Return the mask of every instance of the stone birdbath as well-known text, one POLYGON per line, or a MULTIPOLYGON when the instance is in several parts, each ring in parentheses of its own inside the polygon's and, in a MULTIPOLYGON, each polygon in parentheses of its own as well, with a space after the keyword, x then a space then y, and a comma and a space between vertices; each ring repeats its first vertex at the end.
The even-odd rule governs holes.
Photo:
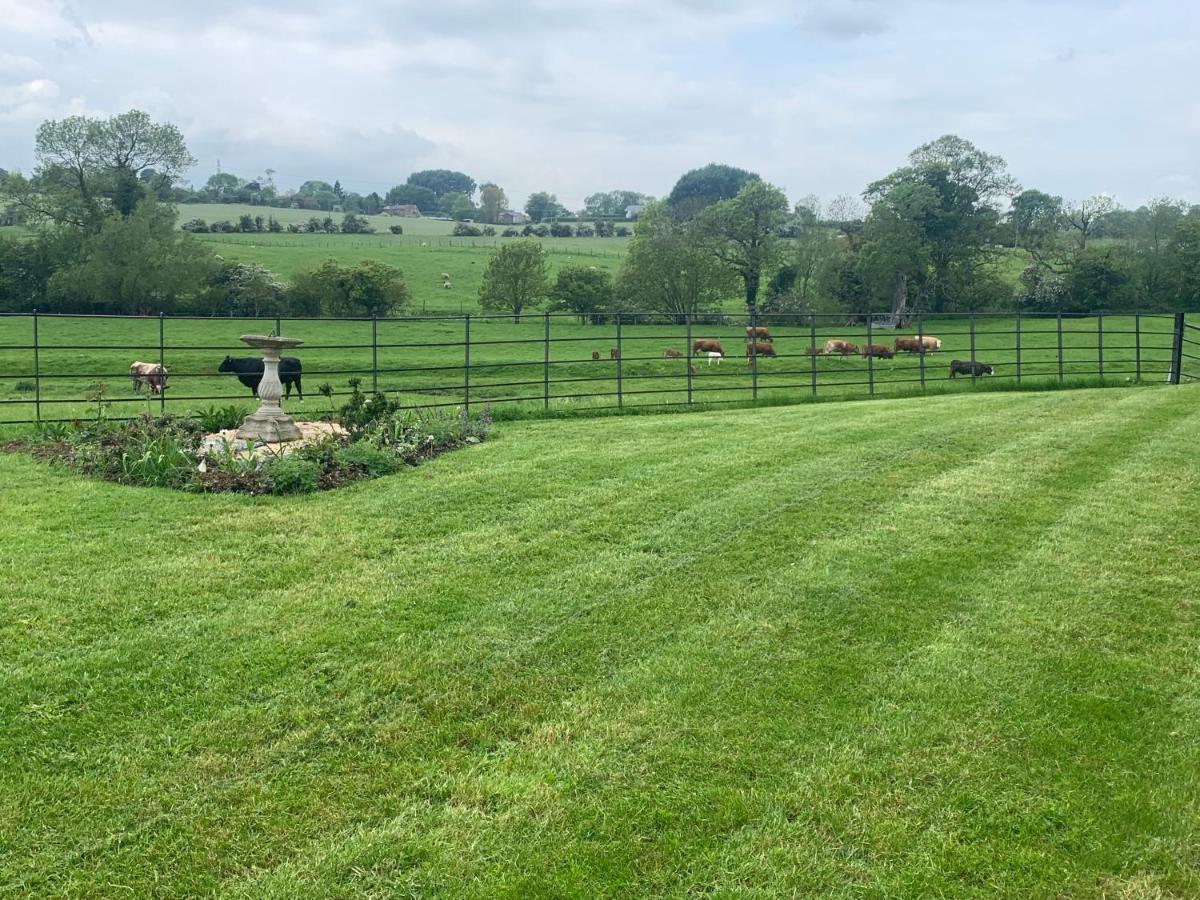
POLYGON ((256 392, 261 404, 257 411, 246 417, 241 427, 237 432, 237 437, 251 442, 256 441, 275 443, 300 439, 301 435, 299 427, 280 407, 282 388, 278 373, 281 351, 291 349, 304 343, 301 339, 259 335, 244 335, 239 339, 253 347, 261 349, 264 362, 264 371, 256 392))

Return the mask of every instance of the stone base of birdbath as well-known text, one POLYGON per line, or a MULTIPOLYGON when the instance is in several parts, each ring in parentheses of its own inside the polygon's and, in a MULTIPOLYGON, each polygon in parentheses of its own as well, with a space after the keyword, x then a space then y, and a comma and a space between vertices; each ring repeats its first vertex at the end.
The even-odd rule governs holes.
POLYGON ((244 335, 239 339, 251 346, 261 349, 264 362, 264 372, 257 389, 260 407, 257 411, 246 417, 236 435, 238 439, 274 443, 299 439, 301 435, 299 427, 281 408, 282 385, 279 378, 278 371, 281 351, 298 346, 304 342, 300 339, 257 335, 244 335))

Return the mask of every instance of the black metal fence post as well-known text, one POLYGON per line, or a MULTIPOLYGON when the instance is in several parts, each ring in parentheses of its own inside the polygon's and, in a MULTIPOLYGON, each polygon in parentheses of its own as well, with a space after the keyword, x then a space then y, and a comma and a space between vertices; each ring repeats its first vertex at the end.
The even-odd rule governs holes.
POLYGON ((543 393, 544 409, 549 409, 549 389, 550 347, 550 316, 548 312, 544 314, 544 347, 543 370, 543 393))
POLYGON ((973 383, 977 381, 977 377, 975 364, 976 360, 976 317, 974 312, 971 312, 969 319, 970 357, 972 364, 972 371, 971 378, 973 383))
POLYGON ((35 420, 40 423, 41 419, 41 394, 40 371, 39 324, 39 315, 36 307, 33 311, 33 353, 35 396, 35 420))
POLYGON ((1063 339, 1062 320, 1062 316, 1060 312, 1056 317, 1057 327, 1057 359, 1058 381, 1061 387, 1064 381, 1063 339))
POLYGON ((165 362, 165 313, 160 311, 159 320, 159 365, 162 378, 159 389, 160 403, 160 414, 165 415, 165 393, 167 381, 165 362))
POLYGON ((693 344, 692 329, 692 325, 690 313, 685 314, 686 334, 686 344, 684 358, 686 367, 687 385, 687 404, 690 406, 693 402, 693 355, 692 350, 693 344))
POLYGON ((815 314, 810 314, 810 338, 811 342, 810 351, 810 370, 811 390, 813 398, 817 396, 817 352, 816 321, 815 314))
POLYGON ((277 336, 281 336, 281 321, 280 317, 276 314, 274 322, 275 334, 277 336))
POLYGON ((1022 376, 1022 365, 1021 352, 1022 348, 1021 339, 1021 335, 1022 321, 1021 312, 1018 308, 1016 319, 1015 345, 1016 359, 1016 380, 1020 384, 1022 376))
POLYGON ((379 393, 378 378, 378 316, 373 314, 372 319, 371 335, 372 367, 372 387, 373 393, 379 393))
POLYGON ((1104 336, 1103 327, 1103 313, 1097 313, 1097 332, 1098 374, 1102 382, 1104 374, 1104 366, 1103 343, 1104 336))
POLYGON ((618 408, 623 408, 622 363, 622 318, 619 312, 616 315, 616 339, 617 343, 616 352, 616 376, 618 408))
POLYGON ((1134 319, 1135 331, 1135 380, 1140 382, 1141 378, 1141 346, 1140 323, 1140 313, 1135 313, 1134 319))
POLYGON ((872 316, 868 313, 867 319, 866 336, 866 342, 867 346, 865 351, 867 362, 868 381, 869 395, 874 396, 873 349, 873 333, 872 316))
POLYGON ((1174 314, 1174 324, 1170 371, 1168 380, 1170 384, 1179 385, 1181 378, 1183 336, 1185 317, 1184 313, 1179 312, 1174 314))
POLYGON ((926 387, 926 372, 925 349, 923 324, 923 314, 917 314, 917 321, 918 361, 920 386, 923 392, 926 387))
POLYGON ((758 394, 757 351, 757 314, 756 307, 751 307, 751 336, 748 345, 751 368, 752 390, 752 402, 756 402, 758 394))
POLYGON ((464 408, 469 414, 470 399, 470 314, 464 315, 464 408))

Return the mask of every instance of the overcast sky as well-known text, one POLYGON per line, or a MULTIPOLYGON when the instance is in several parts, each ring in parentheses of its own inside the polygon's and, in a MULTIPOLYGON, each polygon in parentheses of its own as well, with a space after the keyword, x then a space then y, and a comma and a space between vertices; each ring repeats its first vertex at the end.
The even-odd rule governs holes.
POLYGON ((1021 183, 1072 198, 1108 191, 1126 206, 1165 193, 1200 202, 1200 6, 1198 0, 805 0, 778 2, 683 0, 509 0, 0 0, 0 168, 32 168, 34 130, 42 120, 76 114, 109 115, 135 106, 180 126, 199 164, 189 177, 199 185, 217 168, 253 178, 272 168, 280 188, 318 177, 358 191, 385 190, 418 168, 455 168, 502 185, 516 206, 533 190, 553 191, 572 208, 592 191, 625 188, 663 196, 682 172, 714 160, 753 169, 790 195, 854 193, 901 164, 912 147, 950 131, 1006 158, 1021 183))

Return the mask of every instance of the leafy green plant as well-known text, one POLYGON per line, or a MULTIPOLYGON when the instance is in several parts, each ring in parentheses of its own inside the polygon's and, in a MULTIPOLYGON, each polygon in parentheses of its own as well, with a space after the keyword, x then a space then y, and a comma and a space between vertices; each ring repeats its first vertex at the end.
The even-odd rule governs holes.
POLYGON ((227 430, 240 426, 245 416, 244 408, 234 404, 224 406, 208 406, 192 412, 190 415, 195 418, 205 432, 210 433, 227 430))
POLYGON ((263 465, 262 470, 268 490, 275 494, 310 493, 319 490, 322 474, 321 467, 316 463, 293 454, 269 459, 263 465))
POLYGON ((334 459, 340 467, 358 469, 372 478, 391 474, 403 467, 404 461, 395 453, 366 441, 360 441, 338 449, 334 454, 334 459))
POLYGON ((14 391, 18 393, 33 393, 37 387, 34 382, 26 380, 16 381, 14 387, 14 391))
POLYGON ((95 402, 97 409, 96 418, 98 422, 104 418, 104 410, 108 393, 107 384, 102 380, 97 380, 90 383, 87 390, 84 395, 84 399, 89 402, 95 402))

